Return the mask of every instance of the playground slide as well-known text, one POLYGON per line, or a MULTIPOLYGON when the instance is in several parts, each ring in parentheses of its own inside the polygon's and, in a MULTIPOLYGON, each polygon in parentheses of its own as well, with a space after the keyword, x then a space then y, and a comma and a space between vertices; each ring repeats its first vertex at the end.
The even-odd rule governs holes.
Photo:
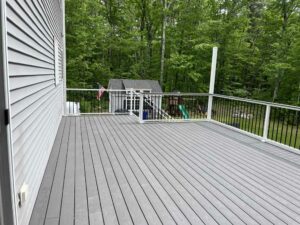
POLYGON ((184 105, 179 105, 179 109, 182 114, 184 119, 189 119, 190 118, 189 114, 186 109, 184 105))

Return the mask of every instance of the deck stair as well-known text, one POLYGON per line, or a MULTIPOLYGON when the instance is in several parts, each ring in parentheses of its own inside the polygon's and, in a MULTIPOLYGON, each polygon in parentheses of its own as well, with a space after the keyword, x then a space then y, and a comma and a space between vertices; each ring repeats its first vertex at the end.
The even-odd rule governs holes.
POLYGON ((151 107, 150 108, 150 110, 152 110, 154 112, 153 115, 155 118, 155 119, 162 118, 160 119, 172 120, 173 118, 164 110, 152 101, 154 100, 150 98, 152 97, 146 96, 144 94, 144 103, 145 103, 148 105, 144 107, 147 108, 151 107))

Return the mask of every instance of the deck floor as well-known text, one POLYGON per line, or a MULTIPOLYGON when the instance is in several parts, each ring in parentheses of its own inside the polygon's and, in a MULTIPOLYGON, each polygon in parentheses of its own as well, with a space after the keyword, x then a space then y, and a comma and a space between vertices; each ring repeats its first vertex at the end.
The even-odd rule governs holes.
POLYGON ((95 225, 134 224, 138 225, 149 224, 157 225, 162 224, 198 224, 300 224, 300 155, 292 153, 207 122, 189 123, 172 123, 138 124, 133 116, 87 116, 85 117, 66 117, 62 120, 31 218, 30 225, 95 225))

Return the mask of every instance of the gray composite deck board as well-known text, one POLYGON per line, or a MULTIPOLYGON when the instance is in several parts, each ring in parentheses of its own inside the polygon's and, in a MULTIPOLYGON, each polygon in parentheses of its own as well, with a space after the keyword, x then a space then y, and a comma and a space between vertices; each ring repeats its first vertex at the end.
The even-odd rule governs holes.
POLYGON ((63 225, 74 224, 78 225, 145 224, 284 224, 300 224, 300 214, 300 155, 289 152, 217 125, 206 122, 184 123, 161 123, 139 124, 134 116, 86 116, 84 117, 66 117, 62 120, 48 164, 31 219, 30 225, 63 225))
POLYGON ((77 225, 89 225, 89 216, 88 205, 87 184, 85 174, 85 167, 83 150, 82 143, 82 131, 79 117, 75 117, 76 123, 76 145, 74 150, 76 154, 75 155, 75 166, 76 164, 75 173, 75 215, 74 224, 77 225))
POLYGON ((254 146, 256 149, 266 154, 271 154, 273 157, 278 156, 279 159, 284 160, 291 162, 300 167, 300 150, 299 153, 292 151, 288 152, 286 151, 282 151, 282 148, 274 146, 275 145, 265 143, 253 137, 247 136, 243 134, 240 134, 236 132, 228 132, 228 128, 226 128, 216 124, 207 122, 208 123, 202 123, 202 125, 214 131, 233 139, 245 144, 254 146))

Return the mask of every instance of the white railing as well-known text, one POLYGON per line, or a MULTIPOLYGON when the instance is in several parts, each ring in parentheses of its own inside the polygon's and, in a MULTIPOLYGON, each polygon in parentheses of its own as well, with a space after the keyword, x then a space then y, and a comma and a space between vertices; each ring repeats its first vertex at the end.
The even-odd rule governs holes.
POLYGON ((132 111, 133 100, 132 95, 130 91, 121 90, 95 89, 85 89, 71 88, 67 88, 66 93, 67 91, 67 101, 65 107, 65 115, 73 115, 96 114, 131 114, 133 110, 132 111))
POLYGON ((138 93, 133 90, 113 90, 81 89, 69 88, 67 91, 66 114, 71 115, 98 114, 125 114, 136 115, 141 123, 158 121, 159 122, 201 121, 202 120, 210 121, 224 125, 259 138, 264 141, 277 143, 298 149, 300 148, 300 107, 255 100, 223 95, 202 93, 138 93))
POLYGON ((264 141, 276 143, 298 149, 300 149, 300 107, 274 103, 263 101, 220 95, 212 95, 213 101, 212 112, 212 121, 220 123, 224 125, 230 126, 240 131, 242 131, 257 137, 264 141))
POLYGON ((139 119, 141 123, 148 122, 158 121, 165 122, 163 121, 169 122, 174 121, 172 122, 188 121, 203 120, 207 119, 207 108, 208 94, 202 93, 150 93, 144 94, 140 92, 140 100, 139 119))
POLYGON ((212 56, 211 75, 209 93, 138 93, 132 89, 127 91, 121 90, 105 90, 101 97, 97 99, 98 89, 67 89, 67 93, 66 114, 72 115, 85 114, 128 114, 138 116, 140 123, 158 121, 165 121, 170 122, 204 120, 211 121, 254 136, 262 140, 298 149, 300 148, 300 107, 242 98, 214 94, 218 49, 214 46, 212 56))

